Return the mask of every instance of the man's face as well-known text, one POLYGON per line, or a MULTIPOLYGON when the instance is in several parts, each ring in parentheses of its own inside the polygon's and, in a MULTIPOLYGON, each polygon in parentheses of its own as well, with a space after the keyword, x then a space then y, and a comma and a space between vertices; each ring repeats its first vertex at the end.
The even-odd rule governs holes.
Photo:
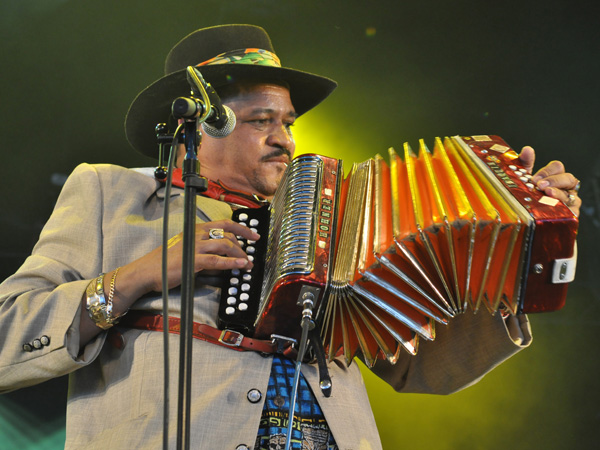
POLYGON ((201 175, 215 181, 221 180, 229 188, 260 194, 269 197, 273 195, 286 168, 294 154, 295 145, 290 128, 297 117, 290 99, 289 91, 284 87, 273 84, 258 84, 246 88, 238 95, 225 102, 235 113, 237 122, 235 129, 229 136, 219 139, 204 135, 198 155, 201 165, 201 175))

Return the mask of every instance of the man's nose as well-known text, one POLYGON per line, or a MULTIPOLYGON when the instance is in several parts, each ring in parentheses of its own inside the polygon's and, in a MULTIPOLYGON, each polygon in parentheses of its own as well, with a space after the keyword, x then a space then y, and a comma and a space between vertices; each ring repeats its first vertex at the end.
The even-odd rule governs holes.
POLYGON ((285 124, 281 124, 273 128, 269 136, 268 145, 274 145, 279 146, 285 148, 289 150, 292 156, 295 148, 295 143, 291 132, 285 124))

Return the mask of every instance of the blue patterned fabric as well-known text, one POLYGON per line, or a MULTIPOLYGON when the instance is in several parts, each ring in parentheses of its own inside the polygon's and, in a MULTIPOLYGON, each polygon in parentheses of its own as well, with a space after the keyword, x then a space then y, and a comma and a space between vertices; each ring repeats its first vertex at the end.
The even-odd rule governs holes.
MULTIPOLYGON (((274 355, 273 362, 266 398, 255 445, 255 450, 283 450, 285 446, 287 433, 289 408, 295 370, 295 363, 278 355, 274 355)), ((300 375, 298 394, 295 407, 291 449, 298 450, 338 450, 323 414, 313 394, 304 377, 300 375)))

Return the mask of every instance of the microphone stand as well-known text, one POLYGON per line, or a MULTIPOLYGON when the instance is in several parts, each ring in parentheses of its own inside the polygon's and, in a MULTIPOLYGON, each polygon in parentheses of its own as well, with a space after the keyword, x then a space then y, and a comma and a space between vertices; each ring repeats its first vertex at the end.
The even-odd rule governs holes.
POLYGON ((291 445, 295 407, 297 398, 299 381, 301 372, 301 365, 306 353, 310 330, 314 329, 315 325, 312 316, 315 296, 309 292, 303 295, 303 313, 301 321, 301 328, 302 332, 297 357, 295 364, 295 370, 292 389, 290 396, 290 402, 288 414, 288 425, 287 429, 285 450, 290 450, 291 445))
POLYGON ((185 121, 185 136, 186 156, 183 163, 182 178, 185 184, 184 191, 183 246, 181 294, 181 316, 179 366, 178 409, 177 432, 177 449, 188 449, 190 444, 190 418, 191 384, 193 309, 195 286, 195 272, 194 267, 195 253, 196 198, 198 193, 206 191, 208 187, 208 180, 199 176, 200 165, 196 154, 200 138, 196 119, 185 121))
POLYGON ((208 187, 208 181, 200 176, 200 166, 197 156, 197 150, 201 142, 201 135, 198 124, 206 120, 210 112, 211 104, 205 89, 198 78, 198 74, 192 67, 188 67, 188 80, 192 85, 192 89, 197 91, 201 94, 205 107, 204 114, 196 118, 186 119, 184 126, 186 154, 183 164, 182 173, 182 178, 184 182, 184 210, 181 300, 179 370, 177 430, 177 450, 190 448, 190 413, 191 405, 193 309, 195 286, 195 244, 196 202, 197 194, 206 191, 208 187))

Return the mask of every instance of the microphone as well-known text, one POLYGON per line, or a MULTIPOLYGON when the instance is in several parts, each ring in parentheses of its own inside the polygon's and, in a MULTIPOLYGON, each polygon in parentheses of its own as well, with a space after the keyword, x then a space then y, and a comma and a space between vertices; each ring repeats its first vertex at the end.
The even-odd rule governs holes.
MULTIPOLYGON (((211 102, 211 107, 206 119, 202 124, 202 128, 205 133, 214 138, 220 138, 228 136, 234 130, 236 123, 236 117, 234 112, 227 106, 222 104, 215 92, 217 102, 211 102)), ((172 109, 173 116, 177 118, 192 118, 201 116, 206 114, 206 104, 201 100, 194 97, 179 97, 173 102, 172 109)))
POLYGON ((222 138, 227 136, 232 133, 236 125, 236 117, 234 112, 227 105, 220 104, 220 110, 215 120, 211 119, 213 108, 211 108, 211 114, 207 120, 201 125, 203 131, 208 135, 214 138, 222 138))
POLYGON ((212 85, 205 81, 200 71, 194 67, 188 66, 186 70, 187 80, 191 88, 193 97, 191 99, 183 98, 176 99, 172 107, 174 116, 178 118, 177 114, 184 114, 178 117, 196 117, 200 116, 204 119, 202 122, 202 128, 205 133, 214 138, 220 138, 228 136, 234 130, 236 123, 236 118, 234 112, 228 107, 222 103, 220 98, 212 85), (210 104, 210 111, 207 111, 206 104, 210 104), (183 101, 177 102, 178 99, 183 99, 183 101), (201 100, 195 97, 201 97, 201 100))

